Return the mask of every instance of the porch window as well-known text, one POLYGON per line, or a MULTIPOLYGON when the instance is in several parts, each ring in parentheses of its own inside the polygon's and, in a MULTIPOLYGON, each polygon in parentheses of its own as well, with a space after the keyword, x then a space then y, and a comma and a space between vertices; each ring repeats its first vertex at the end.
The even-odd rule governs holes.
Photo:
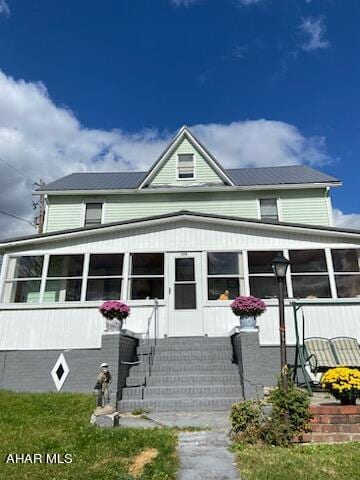
POLYGON ((260 206, 260 218, 266 220, 273 220, 278 221, 278 212, 277 199, 275 198, 264 198, 259 200, 260 206))
POLYGON ((207 255, 208 277, 208 300, 219 300, 222 295, 226 298, 233 299, 235 298, 244 291, 243 262, 241 253, 235 252, 209 252, 207 255), (227 295, 226 291, 230 292, 227 295))
MULTIPOLYGON (((251 295, 261 298, 270 298, 277 297, 278 293, 278 288, 276 279, 272 270, 272 261, 276 255, 283 255, 283 251, 248 251, 249 282, 251 295)), ((285 284, 285 296, 287 296, 287 289, 285 284)))
POLYGON ((318 249, 313 250, 293 250, 289 252, 291 275, 294 297, 299 298, 331 298, 331 292, 325 254, 324 250, 318 249))
POLYGON ((164 299, 164 253, 135 253, 131 255, 130 295, 130 299, 134 300, 155 299, 153 298, 164 299))
POLYGON ((178 178, 181 179, 189 179, 194 178, 194 155, 192 154, 178 154, 178 178))
POLYGON ((40 296, 40 290, 43 262, 43 256, 22 256, 20 257, 13 257, 9 259, 9 261, 4 289, 4 296, 3 301, 7 303, 38 303, 40 296))
POLYGON ((335 280, 337 292, 337 296, 340 298, 360 297, 360 249, 332 249, 331 253, 332 253, 333 266, 335 274, 335 280))
POLYGON ((121 292, 123 265, 123 254, 92 254, 90 256, 88 278, 87 285, 86 300, 89 301, 120 299, 121 292))
POLYGON ((44 296, 43 302, 55 302, 80 301, 83 269, 84 255, 50 255, 49 264, 44 296))
POLYGON ((84 225, 85 227, 89 226, 100 225, 102 222, 102 212, 103 204, 101 203, 89 203, 91 202, 85 204, 85 220, 84 225))

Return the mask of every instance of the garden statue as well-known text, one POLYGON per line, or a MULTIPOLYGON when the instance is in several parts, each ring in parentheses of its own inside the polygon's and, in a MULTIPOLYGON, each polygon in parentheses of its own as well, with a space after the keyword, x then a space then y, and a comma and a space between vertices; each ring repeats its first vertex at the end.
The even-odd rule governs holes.
POLYGON ((96 382, 94 389, 97 396, 97 407, 102 407, 110 403, 110 386, 112 379, 112 377, 107 363, 102 363, 100 366, 100 371, 97 377, 96 382))

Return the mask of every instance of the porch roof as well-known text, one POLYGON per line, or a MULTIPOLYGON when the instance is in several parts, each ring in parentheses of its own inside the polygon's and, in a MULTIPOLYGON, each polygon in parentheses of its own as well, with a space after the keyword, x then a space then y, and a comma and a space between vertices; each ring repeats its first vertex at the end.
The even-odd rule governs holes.
POLYGON ((339 228, 295 223, 253 219, 241 217, 203 213, 184 210, 175 212, 139 218, 92 226, 63 230, 41 234, 37 234, 0 240, 0 252, 4 252, 8 248, 27 243, 34 243, 51 240, 56 240, 60 237, 69 237, 83 235, 91 235, 109 230, 128 228, 150 224, 163 223, 167 221, 185 218, 192 219, 198 221, 209 221, 213 223, 224 223, 241 224, 261 228, 288 231, 300 231, 304 233, 320 233, 330 236, 339 236, 350 237, 360 241, 360 230, 339 228))

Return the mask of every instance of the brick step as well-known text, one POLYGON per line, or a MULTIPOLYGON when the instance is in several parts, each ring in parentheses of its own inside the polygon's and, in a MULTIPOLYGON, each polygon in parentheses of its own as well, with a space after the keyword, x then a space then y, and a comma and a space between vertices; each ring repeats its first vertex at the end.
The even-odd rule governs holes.
POLYGON ((145 409, 151 411, 229 411, 232 404, 239 401, 239 397, 227 397, 223 397, 214 399, 204 398, 184 398, 162 399, 132 400, 121 400, 118 405, 120 411, 132 411, 136 409, 145 409))
MULTIPOLYGON (((152 365, 152 376, 168 374, 169 375, 183 374, 186 372, 191 372, 191 374, 199 374, 211 372, 213 374, 230 374, 238 371, 238 366, 229 362, 220 362, 210 363, 205 361, 201 362, 197 361, 196 363, 184 363, 179 362, 171 363, 167 362, 152 365)), ((138 366, 133 366, 130 370, 130 376, 135 376, 142 375, 146 370, 142 364, 138 366)))
MULTIPOLYGON (((201 385, 203 386, 192 385, 188 386, 182 385, 180 386, 158 386, 146 387, 144 391, 144 399, 158 398, 162 399, 175 398, 197 398, 202 397, 215 398, 225 396, 241 397, 241 390, 240 385, 201 385)), ((138 387, 124 388, 122 392, 122 397, 124 400, 129 399, 137 399, 141 398, 142 392, 142 388, 138 387)))
POLYGON ((313 424, 355 424, 357 423, 360 424, 360 414, 358 415, 354 415, 350 414, 350 415, 343 414, 335 415, 313 415, 313 419, 312 417, 311 422, 313 424))
POLYGON ((360 434, 360 423, 341 423, 337 424, 321 423, 311 423, 311 428, 313 433, 356 433, 360 434))
MULTIPOLYGON (((229 341, 225 344, 221 343, 212 343, 208 344, 203 342, 203 343, 177 344, 161 344, 156 346, 155 349, 156 355, 157 353, 172 352, 182 352, 207 351, 211 352, 214 351, 227 351, 232 353, 232 347, 229 341)), ((137 352, 138 354, 142 353, 146 354, 149 350, 147 345, 141 346, 143 347, 137 346, 137 352)))
POLYGON ((308 433, 303 435, 302 439, 302 443, 333 443, 353 441, 360 441, 360 433, 319 433, 308 433))
POLYGON ((173 352, 164 352, 158 353, 156 352, 153 358, 153 364, 157 364, 165 362, 178 362, 180 361, 184 363, 193 362, 198 360, 203 361, 210 363, 222 361, 226 361, 231 362, 232 356, 231 352, 217 351, 212 352, 204 351, 196 351, 194 352, 185 353, 173 352))
MULTIPOLYGON (((146 385, 149 386, 173 385, 177 386, 184 385, 236 385, 240 384, 240 378, 238 372, 234 372, 233 374, 217 374, 211 375, 207 374, 201 375, 159 375, 146 377, 146 385)), ((145 376, 137 376, 133 377, 131 376, 127 378, 127 386, 131 387, 141 385, 145 382, 145 376)))
POLYGON ((204 336, 200 337, 172 337, 162 338, 157 340, 157 345, 169 345, 174 344, 178 345, 183 344, 194 344, 201 343, 210 344, 214 343, 223 344, 227 344, 231 341, 229 337, 207 337, 204 336))

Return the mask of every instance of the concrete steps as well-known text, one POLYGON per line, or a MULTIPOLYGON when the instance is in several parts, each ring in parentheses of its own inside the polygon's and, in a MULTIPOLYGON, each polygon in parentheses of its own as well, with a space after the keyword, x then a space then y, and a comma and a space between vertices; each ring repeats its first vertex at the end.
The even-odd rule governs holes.
POLYGON ((203 337, 181 337, 161 339, 157 343, 150 376, 144 365, 133 366, 122 393, 122 399, 119 403, 119 411, 131 411, 137 409, 160 411, 174 411, 229 410, 232 404, 240 400, 241 396, 240 378, 237 365, 231 363, 232 355, 232 347, 229 338, 203 337))

